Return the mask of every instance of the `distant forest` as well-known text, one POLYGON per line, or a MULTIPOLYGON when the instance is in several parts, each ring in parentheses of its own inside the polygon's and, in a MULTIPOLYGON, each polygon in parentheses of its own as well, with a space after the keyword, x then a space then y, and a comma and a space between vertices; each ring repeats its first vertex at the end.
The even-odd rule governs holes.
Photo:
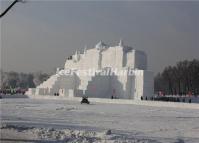
POLYGON ((32 73, 19 73, 11 71, 12 72, 7 72, 1 71, 1 89, 9 89, 13 88, 11 89, 19 88, 23 89, 32 88, 36 87, 38 85, 49 78, 49 75, 45 73, 40 72, 32 73))
POLYGON ((188 94, 197 95, 199 94, 199 60, 193 59, 195 60, 190 61, 186 61, 188 60, 178 62, 175 66, 169 66, 164 69, 163 72, 157 74, 154 79, 154 88, 155 92, 161 91, 165 94, 174 95, 178 94, 179 95, 184 95, 188 94))
MULTIPOLYGON (((163 72, 157 74, 154 78, 154 92, 157 93, 160 91, 165 94, 174 95, 178 94, 179 95, 184 95, 189 93, 199 95, 199 60, 193 59, 195 60, 190 61, 186 61, 188 60, 178 62, 175 66, 169 66, 164 69, 163 72)), ((1 89, 12 88, 20 88, 24 89, 36 87, 38 85, 49 78, 50 75, 41 72, 31 73, 25 74, 27 73, 19 73, 11 71, 12 72, 7 72, 1 71, 1 89)))

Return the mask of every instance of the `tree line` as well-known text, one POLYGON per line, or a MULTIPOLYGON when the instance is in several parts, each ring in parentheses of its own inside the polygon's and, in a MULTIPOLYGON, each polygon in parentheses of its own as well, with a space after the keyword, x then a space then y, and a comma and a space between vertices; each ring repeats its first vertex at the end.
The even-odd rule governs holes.
POLYGON ((19 88, 23 89, 32 88, 36 87, 38 85, 48 78, 49 76, 48 74, 40 72, 32 73, 20 73, 12 71, 8 72, 5 72, 1 70, 1 83, 0 88, 3 89, 9 89, 13 88, 11 89, 19 88))
POLYGON ((199 60, 198 60, 195 59, 190 61, 186 60, 178 62, 175 66, 169 66, 164 69, 163 72, 157 74, 154 79, 154 89, 156 93, 160 91, 168 95, 188 95, 186 94, 198 95, 199 93, 199 60))

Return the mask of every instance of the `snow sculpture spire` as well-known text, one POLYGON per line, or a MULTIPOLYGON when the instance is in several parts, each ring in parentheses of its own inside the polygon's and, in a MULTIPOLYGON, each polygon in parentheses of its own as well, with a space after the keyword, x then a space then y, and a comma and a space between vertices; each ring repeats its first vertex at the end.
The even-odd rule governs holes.
POLYGON ((60 70, 59 66, 56 70, 56 74, 58 74, 60 70))
POLYGON ((79 61, 80 57, 80 52, 76 50, 75 55, 75 60, 76 62, 79 61))
POLYGON ((87 45, 85 45, 84 50, 83 54, 84 52, 84 55, 86 55, 87 49, 87 45))
POLYGON ((105 44, 100 40, 101 41, 97 44, 96 44, 95 48, 99 50, 102 50, 106 48, 108 46, 105 44))
POLYGON ((120 39, 120 41, 118 45, 121 47, 125 46, 124 45, 122 39, 120 39))
POLYGON ((78 53, 76 49, 75 55, 76 57, 78 53))

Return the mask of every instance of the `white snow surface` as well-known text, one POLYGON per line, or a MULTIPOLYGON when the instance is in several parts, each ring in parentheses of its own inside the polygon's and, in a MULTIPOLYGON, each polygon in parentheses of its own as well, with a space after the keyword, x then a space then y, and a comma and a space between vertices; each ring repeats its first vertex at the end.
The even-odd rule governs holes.
MULTIPOLYGON (((113 104, 93 102, 89 105, 79 103, 79 101, 72 101, 60 99, 44 99, 16 98, 10 98, 8 99, 1 99, 1 110, 0 114, 1 120, 1 142, 5 143, 12 142, 10 143, 19 142, 47 142, 52 143, 61 142, 98 142, 115 142, 152 143, 199 143, 199 112, 198 108, 186 108, 151 106, 128 104, 113 104)), ((199 106, 198 104, 194 106, 199 106)))

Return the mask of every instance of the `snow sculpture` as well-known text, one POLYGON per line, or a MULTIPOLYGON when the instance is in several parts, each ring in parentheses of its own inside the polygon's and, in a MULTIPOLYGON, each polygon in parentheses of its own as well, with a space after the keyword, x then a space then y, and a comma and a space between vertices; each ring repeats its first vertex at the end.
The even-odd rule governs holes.
POLYGON ((85 47, 82 54, 78 51, 75 52, 75 54, 66 60, 64 69, 58 70, 56 74, 51 76, 47 81, 45 81, 34 89, 29 89, 26 94, 29 95, 54 95, 65 96, 69 98, 74 97, 80 97, 84 96, 100 98, 108 98, 131 99, 141 99, 141 97, 145 99, 150 99, 153 95, 153 73, 147 70, 147 58, 146 54, 142 51, 133 49, 134 48, 125 45, 121 39, 117 46, 112 47, 105 44, 101 41, 97 44, 96 44, 95 48, 89 49, 85 47))

